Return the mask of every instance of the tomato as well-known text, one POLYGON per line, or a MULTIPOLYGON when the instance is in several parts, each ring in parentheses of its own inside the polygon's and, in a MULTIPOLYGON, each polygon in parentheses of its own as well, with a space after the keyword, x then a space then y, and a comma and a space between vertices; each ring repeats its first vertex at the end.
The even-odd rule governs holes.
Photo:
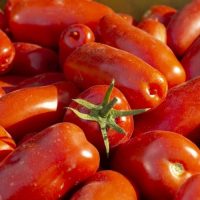
POLYGON ((152 6, 146 11, 142 17, 144 19, 152 19, 157 21, 163 24, 167 27, 167 26, 171 19, 177 11, 176 9, 167 5, 154 5, 152 6))
POLYGON ((125 13, 118 13, 118 15, 120 15, 125 21, 131 25, 134 25, 136 22, 133 16, 130 15, 125 13))
POLYGON ((52 85, 42 86, 38 87, 24 88, 9 93, 0 98, 0 114, 1 112, 0 125, 2 126, 10 133, 13 138, 18 139, 22 137, 27 133, 34 132, 42 129, 56 122, 61 121, 65 112, 64 107, 68 105, 72 98, 76 97, 79 93, 76 88, 72 83, 63 81, 52 85))
POLYGON ((90 144, 86 139, 82 130, 76 125, 69 123, 59 123, 45 129, 30 139, 21 144, 21 145, 0 164, 0 189, 1 199, 24 200, 30 199, 28 200, 50 199, 54 200, 59 199, 75 185, 83 181, 95 173, 99 166, 99 156, 98 152, 93 145, 90 144))
POLYGON ((200 182, 200 174, 195 174, 197 175, 194 175, 187 180, 180 188, 176 194, 174 200, 196 200, 200 199, 200 192, 199 188, 200 182))
POLYGON ((198 0, 193 0, 187 4, 178 12, 176 14, 172 19, 169 24, 167 28, 168 42, 168 44, 171 48, 178 56, 182 56, 195 39, 199 36, 200 32, 200 27, 199 23, 200 17, 200 1, 198 0))
POLYGON ((3 74, 7 73, 11 68, 11 65, 10 65, 13 60, 15 55, 15 51, 14 47, 12 43, 6 34, 0 29, 0 75, 3 74))
POLYGON ((200 127, 199 128, 200 120, 200 97, 199 93, 200 83, 200 77, 186 82, 185 83, 170 89, 166 98, 158 107, 152 110, 142 114, 135 117, 135 134, 144 132, 152 130, 162 130, 171 131, 179 133, 192 140, 196 143, 199 143, 200 139, 200 133, 199 135, 200 127))
POLYGON ((186 77, 188 81, 189 80, 200 75, 199 63, 200 61, 200 37, 198 37, 192 44, 186 52, 183 57, 181 61, 182 64, 185 69, 186 73, 186 77))
POLYGON ((138 28, 139 28, 145 31, 150 34, 155 38, 161 41, 161 42, 166 43, 167 39, 167 36, 166 27, 161 23, 160 22, 150 18, 148 20, 148 18, 143 20, 138 24, 138 28))
POLYGON ((110 170, 103 170, 105 171, 100 171, 95 174, 87 180, 85 184, 69 199, 72 200, 121 200, 137 200, 137 195, 135 190, 129 181, 124 176, 117 172, 110 170))
POLYGON ((109 88, 108 85, 95 85, 82 92, 77 98, 78 99, 86 100, 94 105, 92 109, 87 109, 84 105, 84 103, 80 105, 78 101, 73 101, 69 104, 69 108, 72 108, 67 110, 64 117, 64 121, 68 121, 78 125, 84 132, 87 138, 99 151, 102 154, 106 152, 106 150, 108 154, 110 148, 112 149, 120 144, 125 142, 129 140, 133 132, 134 127, 133 120, 133 116, 126 116, 120 115, 115 116, 114 112, 118 111, 118 115, 122 111, 130 111, 130 107, 124 95, 116 87, 110 86, 112 89, 109 88), (94 120, 89 122, 87 119, 81 118, 83 116, 75 114, 77 113, 72 110, 73 109, 81 113, 87 114, 94 120), (110 103, 115 97, 116 101, 112 108, 109 107, 110 103), (109 98, 110 102, 106 102, 103 98, 109 98), (116 126, 120 127, 120 129, 124 129, 122 133, 116 126), (107 147, 107 142, 109 143, 109 147, 107 147), (108 141, 106 141, 106 137, 108 137, 108 141))
POLYGON ((40 1, 36 0, 8 0, 6 5, 5 12, 8 22, 10 28, 15 40, 20 41, 33 43, 48 47, 58 47, 59 38, 61 33, 66 27, 70 25, 79 23, 88 25, 93 31, 96 31, 96 27, 101 17, 105 15, 113 12, 110 8, 94 1, 82 0, 64 0, 60 1, 56 0, 44 0, 40 1))
POLYGON ((0 9, 0 29, 5 30, 6 24, 5 20, 5 16, 3 10, 0 9))
POLYGON ((182 66, 168 46, 153 37, 140 29, 127 23, 119 16, 115 14, 107 15, 102 18, 99 24, 99 35, 101 42, 112 46, 129 52, 138 57, 142 59, 153 67, 159 70, 166 78, 168 82, 169 87, 171 87, 181 83, 185 81, 185 72, 182 66))
POLYGON ((97 43, 88 43, 77 49, 71 53, 66 60, 64 66, 64 73, 67 79, 73 81, 79 88, 86 89, 91 86, 99 84, 110 84, 111 80, 114 78, 116 82, 116 87, 119 88, 126 97, 129 103, 132 108, 145 108, 154 107, 161 103, 165 97, 167 92, 167 83, 165 77, 158 71, 147 64, 137 57, 129 53, 103 44, 97 43))
POLYGON ((74 50, 78 47, 79 47, 89 42, 93 42, 95 41, 95 37, 94 34, 91 29, 87 26, 83 24, 74 24, 70 26, 69 26, 65 29, 62 31, 59 42, 59 51, 60 63, 62 67, 63 65, 65 60, 68 55, 74 50))
POLYGON ((1 126, 0 127, 0 162, 8 155, 12 152, 13 152, 16 146, 16 145, 14 141, 11 137, 9 133, 1 126))
POLYGON ((189 177, 195 174, 200 172, 200 151, 198 147, 192 142, 181 135, 172 132, 162 131, 157 130, 140 134, 134 137, 126 143, 119 146, 115 153, 111 159, 111 168, 120 172, 132 180, 138 188, 141 194, 145 199, 154 200, 167 200, 172 199, 179 188, 189 177))
POLYGON ((41 46, 33 44, 28 43, 16 42, 14 45, 16 54, 12 63, 12 73, 24 76, 31 76, 51 71, 56 71, 58 68, 59 60, 58 62, 58 57, 55 52, 49 49, 41 47, 41 46))
POLYGON ((52 84, 58 82, 63 81, 65 80, 64 75, 63 73, 57 72, 47 72, 45 73, 39 74, 26 79, 21 81, 22 82, 19 82, 17 87, 20 88, 30 87, 41 86, 52 84))
POLYGON ((28 77, 13 75, 4 75, 0 76, 0 87, 8 87, 17 86, 19 82, 20 82, 26 79, 28 77))

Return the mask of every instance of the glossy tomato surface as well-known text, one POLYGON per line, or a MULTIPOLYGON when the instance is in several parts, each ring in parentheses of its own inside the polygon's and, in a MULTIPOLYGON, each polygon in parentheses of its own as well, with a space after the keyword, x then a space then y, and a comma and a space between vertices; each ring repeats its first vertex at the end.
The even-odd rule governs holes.
POLYGON ((189 140, 182 136, 176 133, 157 130, 138 135, 134 137, 128 142, 120 146, 115 153, 111 161, 112 169, 116 170, 120 172, 132 180, 140 190, 140 194, 146 199, 157 200, 167 200, 172 199, 179 188, 189 177, 195 174, 200 172, 200 151, 198 147, 193 143, 189 140))
POLYGON ((23 143, 5 160, 0 165, 0 190, 1 198, 4 199, 21 200, 58 199, 66 193, 75 185, 86 179, 95 173, 99 166, 99 154, 95 147, 87 141, 82 130, 76 125, 69 123, 59 123, 45 129, 33 137, 23 143))

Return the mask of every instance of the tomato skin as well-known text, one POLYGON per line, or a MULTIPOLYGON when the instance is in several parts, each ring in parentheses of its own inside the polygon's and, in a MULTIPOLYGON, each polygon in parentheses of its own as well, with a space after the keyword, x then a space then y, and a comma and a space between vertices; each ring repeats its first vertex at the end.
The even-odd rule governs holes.
POLYGON ((25 79, 18 83, 18 88, 24 88, 29 87, 42 86, 52 84, 57 82, 64 81, 65 79, 64 74, 60 72, 48 72, 40 74, 39 74, 25 79))
POLYGON ((3 10, 0 9, 0 29, 5 30, 6 26, 5 17, 3 10))
POLYGON ((199 188, 200 182, 200 174, 195 174, 197 175, 194 175, 187 180, 180 188, 176 194, 174 200, 199 200, 200 198, 200 192, 199 188))
POLYGON ((15 55, 15 51, 14 47, 12 43, 6 34, 0 29, 0 75, 4 74, 11 70, 11 68, 12 66, 10 65, 13 60, 15 55))
MULTIPOLYGON (((81 119, 72 112, 71 110, 67 109, 67 110, 64 117, 64 121, 72 122, 73 123, 78 125, 84 132, 89 142, 90 142, 97 148, 100 153, 104 153, 105 151, 105 147, 103 137, 99 126, 97 122, 88 121, 81 119)), ((108 129, 107 132, 109 143, 110 149, 112 149, 120 144, 125 142, 129 140, 131 138, 134 128, 133 117, 131 116, 124 116, 116 119, 119 126, 125 130, 126 134, 121 134, 116 131, 112 129, 108 129)), ((82 99, 83 99, 96 105, 100 105, 102 103, 108 87, 107 85, 96 85, 91 87, 79 94, 77 98, 82 99)), ((123 94, 118 89, 114 87, 112 91, 110 99, 112 100, 115 96, 118 100, 118 101, 113 108, 117 110, 130 110, 130 107, 128 102, 123 94)), ((76 102, 72 101, 68 106, 77 110, 82 113, 87 113, 88 115, 88 109, 84 108, 84 107, 77 104, 76 102)))
POLYGON ((118 15, 120 15, 125 21, 131 25, 137 24, 136 23, 136 22, 133 16, 125 13, 118 13, 118 15))
POLYGON ((181 135, 172 132, 162 131, 157 130, 140 134, 134 137, 126 143, 119 146, 115 153, 111 159, 111 168, 122 173, 134 182, 140 191, 139 190, 140 194, 144 195, 145 199, 167 200, 172 199, 179 188, 183 183, 186 180, 192 175, 200 172, 200 151, 198 147, 192 142, 181 135))
POLYGON ((169 24, 167 28, 167 32, 168 44, 171 48, 178 56, 182 56, 195 39, 199 36, 200 32, 200 27, 199 23, 200 17, 200 1, 198 0, 193 0, 187 4, 178 12, 176 14, 172 19, 169 24))
POLYGON ((19 0, 8 0, 6 5, 5 12, 10 28, 15 40, 20 41, 33 43, 48 47, 58 47, 59 38, 61 33, 66 27, 70 25, 79 23, 88 25, 94 32, 98 23, 101 17, 105 15, 114 12, 109 8, 99 3, 93 1, 83 0, 63 0, 61 4, 60 1, 54 0, 50 1, 48 0, 44 0, 39 2, 36 0, 19 0))
POLYGON ((169 87, 171 87, 181 83, 185 81, 185 72, 181 64, 177 59, 169 47, 162 42, 159 41, 149 34, 135 26, 132 26, 127 23, 119 16, 115 14, 107 15, 102 18, 99 24, 99 35, 101 42, 109 45, 126 51, 142 59, 150 65, 160 71, 166 78, 168 82, 169 87))
POLYGON ((35 200, 42 199, 46 200, 48 199, 55 200, 61 197, 75 185, 86 179, 95 173, 99 166, 99 156, 98 152, 93 145, 90 144, 86 139, 82 130, 76 125, 69 123, 59 123, 45 129, 40 132, 39 133, 23 143, 0 164, 0 193, 2 199, 13 200, 35 200))
POLYGON ((3 96, 0 100, 0 110, 1 114, 0 123, 11 135, 15 139, 19 139, 27 133, 38 131, 48 126, 61 120, 63 117, 65 111, 64 108, 66 106, 70 103, 71 99, 77 96, 79 92, 75 86, 70 82, 59 82, 52 85, 42 86, 38 87, 24 88, 14 91, 3 96))
POLYGON ((148 9, 150 10, 147 10, 144 14, 142 18, 145 19, 152 19, 157 21, 163 24, 167 27, 167 26, 169 23, 171 19, 177 11, 175 8, 165 5, 153 5, 153 6, 148 9))
POLYGON ((136 192, 134 188, 128 180, 128 179, 121 174, 117 172, 110 170, 104 170, 98 172, 88 179, 81 189, 80 189, 69 199, 72 200, 112 200, 117 200, 121 199, 126 200, 137 200, 137 196, 136 192))
POLYGON ((199 105, 200 99, 199 93, 200 81, 200 77, 191 80, 186 82, 169 90, 168 94, 165 100, 156 108, 152 110, 142 114, 135 116, 135 134, 153 130, 163 130, 176 132, 183 135, 196 143, 200 141, 199 129, 200 119, 200 103, 199 105))
POLYGON ((145 31, 150 34, 155 38, 159 40, 164 43, 166 43, 167 39, 167 35, 166 28, 163 24, 158 21, 151 19, 145 19, 143 20, 139 23, 137 27, 145 31))
POLYGON ((11 137, 9 133, 1 126, 0 127, 0 162, 8 155, 12 152, 13 152, 16 146, 16 145, 14 141, 11 137))
POLYGON ((200 37, 198 37, 192 44, 189 48, 185 53, 181 61, 182 64, 186 72, 186 76, 187 80, 189 80, 200 75, 200 70, 198 66, 199 66, 200 58, 200 37))
POLYGON ((62 67, 64 63, 64 62, 68 55, 78 47, 79 47, 89 42, 93 42, 95 41, 95 37, 94 34, 91 29, 87 26, 83 24, 74 24, 67 27, 67 28, 63 30, 60 36, 59 45, 59 53, 60 63, 62 67))
POLYGON ((135 56, 129 53, 103 44, 97 43, 88 43, 77 49, 66 59, 64 66, 64 73, 67 79, 73 81, 79 88, 86 89, 91 86, 101 84, 110 84, 110 83, 114 77, 116 83, 116 87, 119 88, 126 97, 129 103, 132 108, 147 108, 156 106, 165 98, 167 91, 167 84, 165 79, 163 75, 143 61, 135 56))
POLYGON ((58 57, 56 53, 50 49, 41 47, 41 46, 29 43, 19 42, 17 42, 12 45, 14 45, 16 54, 12 63, 12 71, 15 75, 28 76, 32 76, 43 73, 52 71, 56 71, 58 68, 59 62, 58 57))

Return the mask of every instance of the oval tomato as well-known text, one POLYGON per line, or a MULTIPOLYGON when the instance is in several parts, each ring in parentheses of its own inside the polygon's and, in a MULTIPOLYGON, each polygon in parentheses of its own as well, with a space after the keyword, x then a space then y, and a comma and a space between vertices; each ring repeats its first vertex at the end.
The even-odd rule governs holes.
POLYGON ((181 185, 192 175, 200 172, 200 151, 198 147, 192 142, 181 135, 172 132, 162 131, 153 131, 151 132, 147 132, 143 134, 140 134, 134 137, 126 143, 119 146, 111 160, 111 168, 120 172, 126 176, 134 182, 138 188, 140 192, 146 199, 155 200, 166 200, 173 199, 174 195, 178 190, 181 185))
POLYGON ((43 73, 52 71, 56 71, 58 68, 59 62, 58 57, 56 53, 50 49, 41 47, 41 46, 29 43, 15 42, 17 43, 13 43, 13 44, 15 48, 15 55, 14 59, 12 63, 12 70, 10 71, 16 75, 27 76, 31 76, 43 73))
POLYGON ((0 124, 10 133, 12 137, 16 139, 20 139, 24 134, 37 131, 42 129, 56 122, 61 121, 65 112, 64 107, 70 103, 71 99, 77 96, 79 92, 75 86, 70 82, 59 82, 53 85, 43 86, 38 87, 24 88, 14 91, 3 96, 0 100, 0 114, 1 112, 0 124))
POLYGON ((137 200, 137 196, 136 192, 134 188, 128 180, 128 179, 121 174, 117 172, 110 170, 103 170, 105 171, 100 171, 95 174, 87 180, 85 184, 69 199, 72 200, 137 200))
POLYGON ((161 103, 166 96, 167 90, 168 89, 166 79, 160 72, 149 65, 142 60, 135 56, 127 52, 111 47, 107 45, 93 42, 91 42, 78 48, 74 51, 68 57, 65 61, 64 68, 64 73, 67 79, 73 81, 79 88, 86 89, 91 86, 99 84, 110 84, 110 83, 114 77, 116 83, 116 87, 119 88, 126 97, 132 109, 133 108, 145 108, 154 107, 161 103))
POLYGON ((160 71, 166 78, 168 82, 169 87, 175 86, 185 81, 185 73, 184 69, 181 64, 168 46, 162 42, 159 41, 149 34, 135 26, 131 26, 131 25, 127 23, 119 16, 115 14, 107 15, 103 17, 100 21, 98 28, 101 42, 109 45, 126 51, 140 58, 146 62, 153 67, 160 71))
POLYGON ((110 8, 104 5, 94 1, 84 0, 64 0, 60 1, 56 0, 44 0, 40 1, 36 0, 8 0, 6 4, 5 11, 10 29, 16 41, 20 41, 33 43, 48 47, 58 47, 59 38, 61 33, 66 27, 70 25, 79 23, 88 25, 94 32, 98 23, 102 16, 113 12, 110 8))
POLYGON ((74 124, 68 123, 59 123, 45 129, 34 136, 17 147, 17 149, 4 160, 0 165, 0 191, 1 199, 26 200, 52 199, 53 200, 59 199, 75 185, 85 180, 96 172, 99 166, 99 154, 95 147, 87 141, 82 130, 74 124))

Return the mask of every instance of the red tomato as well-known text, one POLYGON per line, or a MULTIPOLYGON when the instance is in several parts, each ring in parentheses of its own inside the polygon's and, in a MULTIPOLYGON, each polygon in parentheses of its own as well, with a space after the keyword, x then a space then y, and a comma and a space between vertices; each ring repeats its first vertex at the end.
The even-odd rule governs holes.
POLYGON ((0 162, 15 149, 16 145, 14 141, 11 137, 9 133, 1 126, 0 127, 0 162))
POLYGON ((165 77, 158 71, 137 57, 129 53, 103 44, 97 43, 88 43, 77 49, 66 59, 64 66, 64 72, 67 79, 73 81, 79 88, 86 89, 91 86, 99 84, 110 84, 111 80, 114 78, 116 82, 116 87, 118 87, 126 97, 129 103, 132 108, 145 108, 154 107, 161 103, 165 97, 167 92, 167 83, 165 77))
POLYGON ((26 79, 27 77, 22 76, 10 75, 2 75, 4 76, 0 76, 0 87, 9 87, 16 86, 22 81, 26 79))
POLYGON ((42 86, 52 84, 60 81, 64 81, 65 79, 64 74, 59 72, 48 72, 46 73, 45 73, 33 76, 22 81, 18 83, 18 88, 33 87, 38 86, 42 86))
POLYGON ((135 24, 136 22, 133 16, 130 15, 125 13, 118 13, 118 15, 119 15, 127 22, 131 25, 135 24))
POLYGON ((6 25, 4 12, 0 9, 0 29, 5 30, 6 25))
POLYGON ((106 143, 104 144, 105 140, 106 140, 103 132, 101 132, 101 128, 103 131, 103 126, 106 130, 106 138, 108 136, 109 148, 112 149, 120 144, 125 142, 129 140, 133 132, 134 127, 133 120, 133 116, 116 116, 112 113, 113 109, 119 111, 130 111, 130 107, 125 97, 117 88, 113 88, 112 92, 109 95, 111 101, 114 97, 118 100, 110 110, 106 110, 106 113, 104 112, 108 103, 103 102, 104 98, 107 94, 108 86, 106 85, 95 85, 82 92, 77 98, 85 100, 95 105, 100 106, 106 104, 102 108, 98 107, 90 110, 74 101, 70 103, 69 107, 75 109, 81 113, 89 114, 96 112, 96 115, 92 115, 98 120, 100 118, 102 119, 97 122, 97 121, 90 121, 82 119, 75 114, 72 110, 68 109, 65 114, 64 121, 68 121, 78 125, 84 132, 88 140, 98 149, 100 153, 104 153, 109 150, 105 148, 106 143), (113 122, 114 122, 125 131, 124 134, 121 133, 114 128, 113 122), (107 122, 105 124, 102 123, 102 120, 107 122))
POLYGON ((157 21, 163 24, 167 27, 167 26, 171 19, 177 11, 176 10, 176 9, 166 5, 154 5, 151 7, 144 13, 143 18, 144 19, 152 19, 157 21))
POLYGON ((93 145, 90 144, 86 139, 82 130, 74 124, 68 123, 60 123, 45 129, 30 139, 21 144, 21 145, 0 164, 0 189, 1 199, 24 200, 30 200, 49 199, 54 200, 59 199, 75 185, 83 181, 95 173, 99 166, 99 156, 98 152, 93 145))
POLYGON ((200 174, 195 174, 197 175, 194 175, 187 180, 180 188, 176 194, 174 200, 199 200, 200 198, 200 192, 199 188, 200 184, 200 174))
POLYGON ((187 4, 178 12, 174 16, 170 22, 167 28, 168 38, 167 36, 168 42, 168 44, 171 48, 178 56, 182 56, 184 53, 193 42, 200 34, 200 27, 199 23, 200 19, 200 0, 192 0, 187 4))
POLYGON ((182 64, 185 69, 186 73, 186 76, 187 80, 191 79, 200 75, 200 69, 199 65, 200 61, 200 35, 193 43, 186 52, 183 57, 181 61, 182 64))
POLYGON ((115 14, 107 15, 102 18, 99 24, 99 35, 101 42, 109 45, 126 51, 142 59, 153 67, 160 71, 166 78, 168 82, 169 87, 171 87, 181 83, 185 81, 185 73, 184 69, 171 50, 168 46, 156 39, 154 37, 142 30, 125 22, 121 17, 115 14))
POLYGON ((192 140, 196 143, 200 143, 200 133, 199 135, 200 127, 200 97, 199 93, 200 83, 200 77, 186 82, 185 83, 170 89, 166 98, 159 106, 152 110, 142 114, 135 116, 135 134, 153 130, 162 130, 171 131, 179 133, 192 140))
POLYGON ((58 68, 59 62, 58 57, 55 52, 49 49, 33 44, 28 43, 16 42, 14 45, 16 54, 12 63, 12 73, 24 76, 31 76, 51 71, 56 71, 58 68))
POLYGON ((103 170, 105 171, 100 171, 95 174, 86 181, 81 189, 80 189, 69 199, 72 200, 137 200, 137 195, 135 190, 131 184, 124 176, 117 172, 110 170, 103 170))
POLYGON ((88 25, 94 32, 98 23, 102 16, 113 12, 111 9, 101 4, 94 1, 82 0, 64 0, 60 1, 56 0, 44 0, 40 1, 36 0, 8 0, 6 5, 5 12, 12 33, 15 39, 18 41, 28 42, 38 44, 42 46, 53 47, 58 46, 58 43, 61 32, 69 25, 79 23, 88 25))
POLYGON ((15 54, 15 50, 13 45, 7 35, 0 29, 0 75, 3 74, 7 73, 11 68, 11 65, 10 65, 14 58, 15 54))
POLYGON ((167 200, 172 199, 179 188, 189 177, 195 174, 200 172, 200 151, 198 147, 192 142, 181 135, 172 132, 162 131, 152 131, 137 135, 126 143, 121 145, 116 151, 111 161, 111 168, 116 170, 120 172, 129 178, 135 183, 144 199, 155 200, 167 200))
POLYGON ((138 24, 138 28, 139 28, 145 31, 150 34, 155 38, 159 40, 164 43, 166 43, 167 39, 167 36, 166 27, 161 23, 160 22, 150 18, 149 20, 148 18, 143 20, 138 24))
POLYGON ((62 31, 59 42, 59 51, 60 63, 62 67, 63 65, 65 60, 70 54, 73 51, 78 47, 79 47, 89 42, 93 42, 95 41, 95 37, 94 34, 91 29, 87 26, 83 24, 74 24, 70 26, 69 26, 65 29, 62 31))
POLYGON ((79 93, 76 88, 72 83, 63 81, 52 85, 36 87, 26 88, 20 89, 3 96, 0 100, 0 114, 1 112, 0 124, 10 133, 12 137, 16 139, 20 139, 24 134, 40 130, 56 122, 61 121, 65 112, 64 107, 68 105, 72 98, 76 97, 79 93))

